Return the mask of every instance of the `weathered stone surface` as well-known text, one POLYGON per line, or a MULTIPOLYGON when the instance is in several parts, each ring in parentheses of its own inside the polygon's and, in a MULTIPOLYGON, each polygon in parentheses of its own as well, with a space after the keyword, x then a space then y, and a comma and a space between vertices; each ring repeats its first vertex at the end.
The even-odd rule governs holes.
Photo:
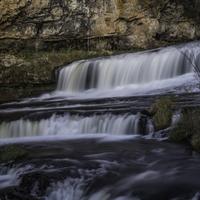
POLYGON ((61 50, 57 51, 41 51, 37 52, 31 51, 23 51, 16 53, 12 52, 6 53, 0 53, 0 102, 8 101, 16 99, 25 97, 38 95, 47 91, 53 91, 56 87, 56 77, 55 72, 57 68, 63 65, 68 64, 76 60, 85 59, 100 56, 110 55, 113 52, 109 51, 92 51, 70 50, 61 50))
POLYGON ((96 48, 103 47, 109 49, 114 49, 147 48, 164 45, 175 42, 189 40, 199 38, 200 34, 199 13, 200 3, 196 0, 108 0, 42 0, 0 0, 0 37, 1 49, 10 48, 14 45, 20 49, 23 38, 25 46, 36 48, 52 48, 56 45, 50 46, 56 42, 59 48, 60 44, 59 41, 65 41, 62 47, 89 48, 96 48), (28 44, 27 40, 33 41, 28 44), (21 44, 16 46, 16 42, 21 44))
POLYGON ((171 97, 165 96, 167 97, 161 97, 160 99, 156 100, 156 102, 151 106, 150 111, 150 112, 153 116, 153 121, 155 128, 157 131, 170 127, 172 121, 173 111, 173 101, 174 101, 171 97))
MULTIPOLYGON (((114 51, 123 50, 143 49, 166 45, 179 42, 198 39, 200 35, 200 4, 198 0, 97 0, 0 0, 0 92, 9 87, 19 88, 19 94, 24 86, 37 85, 42 85, 42 88, 48 84, 53 84, 55 80, 53 73, 57 66, 74 60, 88 57, 87 52, 99 50, 110 50, 114 51), (73 55, 65 50, 77 49, 82 50, 81 53, 73 55), (65 53, 62 52, 64 48, 65 53)), ((96 52, 95 56, 102 55, 102 52, 96 52)))
POLYGON ((75 50, 67 51, 61 50, 63 51, 53 51, 49 52, 45 51, 35 52, 29 51, 31 52, 21 52, 13 54, 5 53, 0 54, 0 86, 17 85, 21 85, 21 86, 29 84, 30 85, 46 84, 50 84, 55 83, 56 79, 55 74, 55 69, 63 65, 68 64, 76 60, 90 58, 100 56, 109 55, 112 53, 109 51, 87 51, 75 50))

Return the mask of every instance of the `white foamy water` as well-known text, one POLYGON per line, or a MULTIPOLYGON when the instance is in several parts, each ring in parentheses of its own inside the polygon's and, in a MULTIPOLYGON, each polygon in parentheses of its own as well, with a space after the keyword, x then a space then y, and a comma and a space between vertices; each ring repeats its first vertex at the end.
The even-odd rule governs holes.
MULTIPOLYGON (((127 114, 121 115, 106 114, 102 115, 95 115, 87 117, 81 116, 70 116, 72 115, 58 116, 54 115, 48 119, 43 119, 39 121, 33 121, 24 119, 20 119, 15 121, 7 122, 2 122, 0 125, 0 138, 8 138, 30 136, 43 136, 56 135, 79 134, 93 134, 108 133, 114 135, 137 134, 139 134, 139 125, 140 115, 133 115, 127 114)), ((148 132, 152 131, 152 124, 150 120, 146 129, 147 133, 148 132)))
POLYGON ((82 196, 83 196, 83 192, 81 186, 82 186, 82 182, 81 179, 77 178, 77 179, 68 178, 64 183, 59 182, 59 183, 53 185, 51 189, 52 190, 45 199, 46 200, 79 200, 83 199, 82 196))
POLYGON ((181 46, 174 46, 156 50, 137 53, 122 54, 105 58, 100 58, 88 60, 77 61, 61 69, 59 72, 57 87, 55 91, 48 94, 44 94, 37 98, 27 99, 23 101, 23 103, 47 100, 51 102, 60 99, 60 100, 67 99, 78 99, 101 98, 107 97, 130 96, 163 94, 171 92, 176 93, 195 92, 200 91, 198 84, 199 81, 195 75, 196 68, 200 65, 200 42, 192 42, 194 43, 185 44, 181 46))
POLYGON ((198 86, 198 79, 196 79, 193 72, 191 72, 179 76, 167 79, 160 80, 156 80, 148 83, 140 84, 132 84, 121 86, 116 87, 112 89, 104 89, 100 90, 96 89, 85 90, 80 92, 56 91, 49 95, 45 95, 40 97, 41 99, 45 98, 54 97, 58 97, 70 99, 87 99, 111 97, 133 96, 148 95, 152 95, 170 93, 177 93, 196 92, 200 91, 199 87, 198 86))
MULTIPOLYGON (((85 195, 86 190, 85 187, 85 183, 87 179, 85 181, 83 177, 81 178, 73 178, 75 179, 70 178, 63 182, 58 182, 57 184, 53 184, 53 186, 49 189, 48 194, 45 200, 112 200, 110 199, 117 200, 139 200, 139 198, 135 197, 129 197, 128 194, 125 196, 112 197, 112 187, 106 187, 90 195, 85 195)), ((124 180, 116 183, 115 187, 120 191, 126 190, 131 185, 137 184, 139 182, 150 181, 156 179, 159 175, 160 174, 154 171, 145 171, 140 174, 136 175, 135 175, 124 180)), ((98 169, 99 173, 103 174, 106 173, 106 167, 102 169, 98 169)), ((90 176, 93 176, 94 171, 90 172, 90 176)), ((86 173, 89 173, 89 169, 88 172, 86 173)))
POLYGON ((132 85, 138 86, 160 80, 170 79, 193 71, 194 61, 196 65, 200 62, 197 56, 199 53, 199 47, 190 45, 190 48, 179 48, 172 47, 163 49, 156 51, 140 53, 119 55, 108 58, 75 62, 68 66, 62 69, 60 72, 57 90, 61 91, 74 92, 78 92, 90 89, 102 90, 132 85))
MULTIPOLYGON (((74 99, 101 98, 119 96, 131 96, 145 94, 145 95, 158 94, 170 92, 191 92, 199 90, 197 86, 197 81, 194 76, 194 66, 200 64, 200 48, 199 43, 192 43, 181 46, 175 46, 152 51, 148 51, 140 53, 133 53, 114 56, 107 58, 101 58, 75 62, 67 66, 60 70, 57 89, 54 93, 30 100, 30 102, 36 101, 41 102, 45 99, 50 102, 55 100, 74 99)), ((0 122, 0 138, 9 138, 29 136, 42 136, 57 135, 80 134, 88 134, 105 133, 113 135, 139 134, 139 117, 136 115, 115 115, 107 114, 87 116, 71 116, 67 114, 63 116, 58 116, 54 115, 47 119, 43 119, 36 121, 25 119, 21 115, 19 120, 8 122, 0 122)), ((20 110, 29 111, 34 110, 40 111, 53 110, 56 108, 62 109, 66 108, 65 104, 45 107, 41 106, 37 108, 28 107, 27 99, 26 107, 3 109, 2 112, 9 113, 20 110)), ((147 126, 152 133, 151 123, 148 121, 147 126)), ((72 107, 81 106, 78 104, 70 106, 72 107)), ((69 107, 66 102, 67 107, 69 107)))
MULTIPOLYGON (((46 119, 36 120, 25 119, 27 112, 35 111, 30 114, 36 119, 37 115, 34 115, 36 111, 45 112, 58 108, 64 112, 65 108, 78 109, 82 104, 68 105, 68 102, 56 103, 51 106, 49 103, 57 100, 99 98, 121 96, 148 95, 172 92, 188 92, 199 91, 194 74, 195 66, 199 66, 200 62, 200 48, 198 43, 193 43, 180 47, 171 47, 154 51, 132 54, 127 54, 109 57, 75 62, 60 70, 59 78, 56 91, 51 94, 46 94, 38 98, 29 99, 24 101, 20 107, 10 104, 10 108, 1 109, 2 114, 17 114, 18 111, 26 111, 24 115, 19 115, 18 120, 0 123, 0 145, 38 141, 42 142, 67 139, 98 138, 98 142, 112 142, 124 140, 136 139, 140 133, 141 119, 141 115, 125 114, 107 114, 95 115, 95 110, 92 116, 71 115, 67 114, 59 116, 55 114, 46 119), (29 105, 29 102, 43 102, 44 99, 46 103, 36 107, 29 105), (27 103, 24 107, 23 108, 23 103, 27 103)), ((139 200, 136 196, 135 198, 130 194, 140 185, 149 183, 149 184, 174 175, 171 171, 167 174, 159 172, 155 170, 146 170, 137 174, 126 176, 120 181, 110 185, 99 188, 91 194, 87 194, 87 183, 97 177, 105 176, 108 169, 114 164, 106 160, 101 160, 103 153, 96 154, 93 152, 84 158, 95 159, 95 162, 101 163, 101 168, 93 170, 85 169, 84 173, 78 168, 79 176, 66 178, 65 181, 57 182, 50 185, 44 198, 48 200, 128 200, 132 199, 139 200), (112 196, 114 189, 119 193, 115 197, 112 196)), ((6 187, 19 185, 22 173, 32 172, 33 166, 28 166, 19 168, 5 170, 0 170, 0 189, 6 187)), ((154 128, 151 120, 147 119, 142 126, 145 126, 147 138, 151 138, 154 133, 154 128)), ((179 116, 179 112, 173 117, 172 124, 177 123, 179 116)), ((162 148, 154 150, 158 154, 162 154, 162 148)), ((199 193, 196 193, 192 200, 199 199, 199 193)), ((38 170, 45 170, 49 168, 45 166, 38 170)), ((114 161, 116 165, 121 164, 114 161)), ((155 163, 155 159, 153 159, 153 164, 155 163)))
MULTIPOLYGON (((80 179, 72 179, 70 178, 63 182, 62 184, 61 182, 53 185, 51 189, 50 187, 49 190, 53 190, 46 196, 45 200, 109 200, 111 199, 111 196, 106 188, 93 194, 94 195, 86 196, 84 195, 85 191, 84 190, 84 180, 80 179)), ((139 198, 130 198, 126 196, 119 196, 121 197, 112 198, 114 200, 139 200, 139 198)))
POLYGON ((15 169, 8 169, 10 170, 1 169, 0 172, 0 189, 13 185, 17 185, 18 183, 17 177, 17 173, 15 169))
POLYGON ((20 175, 24 173, 28 170, 32 169, 32 166, 28 165, 24 167, 15 168, 11 168, 1 167, 0 172, 0 189, 12 186, 17 186, 20 182, 20 175))

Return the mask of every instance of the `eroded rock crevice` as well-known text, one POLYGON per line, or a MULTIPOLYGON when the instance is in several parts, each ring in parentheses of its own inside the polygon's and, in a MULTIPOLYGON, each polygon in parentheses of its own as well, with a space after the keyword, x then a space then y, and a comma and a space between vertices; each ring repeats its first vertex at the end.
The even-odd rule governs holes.
MULTIPOLYGON (((68 40, 82 39, 85 41, 80 43, 79 48, 85 48, 88 37, 92 42, 91 48, 95 49, 99 47, 99 43, 107 49, 113 49, 148 48, 165 45, 175 42, 186 40, 196 39, 200 36, 199 15, 199 3, 196 1, 183 0, 185 1, 175 0, 148 1, 128 0, 124 1, 120 0, 113 0, 109 1, 101 0, 96 1, 76 0, 67 1, 65 0, 39 0, 41 1, 31 0, 27 1, 23 0, 18 1, 8 0, 2 0, 0 4, 0 33, 1 43, 4 44, 4 48, 9 48, 10 40, 15 40, 22 39, 26 40, 33 39, 32 47, 35 48, 34 42, 41 40, 45 42, 50 41, 58 42, 62 40, 66 40, 65 47, 76 48, 75 42, 67 43, 68 40), (105 37, 118 37, 119 41, 117 47, 105 39, 105 37), (101 41, 94 40, 99 37, 101 41)), ((48 47, 51 48, 51 43, 48 47)))

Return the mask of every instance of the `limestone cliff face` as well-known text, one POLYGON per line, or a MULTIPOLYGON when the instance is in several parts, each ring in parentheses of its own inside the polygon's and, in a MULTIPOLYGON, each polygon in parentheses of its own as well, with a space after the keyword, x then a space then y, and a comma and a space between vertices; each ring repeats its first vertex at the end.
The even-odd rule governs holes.
POLYGON ((132 50, 136 48, 146 49, 200 38, 200 5, 199 0, 0 0, 0 94, 1 92, 0 101, 4 101, 16 99, 23 96, 32 95, 47 89, 53 89, 55 81, 54 72, 56 67, 75 60, 95 56, 107 54, 120 50, 132 50))
POLYGON ((85 48, 125 49, 136 48, 146 48, 164 45, 174 42, 195 39, 200 37, 200 6, 197 0, 105 0, 0 0, 0 49, 3 50, 16 47, 17 48, 31 47, 36 48, 58 48, 62 47, 85 48))

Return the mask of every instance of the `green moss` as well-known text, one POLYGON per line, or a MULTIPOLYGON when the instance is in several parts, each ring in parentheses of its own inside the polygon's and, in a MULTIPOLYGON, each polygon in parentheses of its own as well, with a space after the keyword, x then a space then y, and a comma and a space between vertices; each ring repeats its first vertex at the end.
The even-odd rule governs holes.
POLYGON ((18 147, 18 146, 13 145, 11 146, 2 147, 0 150, 0 160, 1 162, 14 161, 25 158, 28 154, 28 152, 24 149, 22 147, 18 147))
POLYGON ((172 131, 171 131, 169 139, 174 142, 186 142, 192 146, 192 148, 198 151, 200 151, 200 110, 198 109, 184 109, 182 112, 181 120, 180 121, 172 131))
POLYGON ((153 116, 153 120, 156 130, 159 130, 164 129, 170 126, 171 124, 172 117, 173 113, 173 101, 171 97, 169 97, 165 96, 167 97, 162 97, 155 102, 151 107, 150 112, 153 116))
POLYGON ((52 81, 52 75, 55 69, 60 66, 65 65, 77 60, 93 58, 94 57, 110 55, 113 53, 109 51, 93 51, 71 50, 61 50, 59 51, 44 51, 34 52, 28 51, 21 52, 15 56, 17 57, 24 60, 24 64, 20 64, 22 65, 18 68, 19 72, 20 70, 21 78, 24 73, 24 82, 43 83, 52 81))
POLYGON ((192 137, 191 144, 194 150, 198 151, 199 153, 200 151, 200 135, 198 134, 199 135, 195 135, 192 137))
POLYGON ((194 134, 191 140, 191 144, 194 150, 198 151, 199 153, 200 151, 200 134, 196 134, 195 136, 194 134))
POLYGON ((6 102, 4 101, 14 100, 23 97, 28 97, 32 95, 37 95, 38 91, 42 88, 46 87, 51 89, 56 83, 55 71, 58 67, 66 65, 74 61, 78 60, 91 58, 101 56, 108 56, 112 54, 112 52, 103 50, 95 51, 88 51, 68 49, 62 49, 58 51, 38 51, 24 50, 17 53, 13 52, 8 54, 6 53, 0 53, 0 86, 1 86, 0 90, 4 91, 5 95, 0 97, 0 102, 6 102), (18 88, 18 92, 14 92, 10 88, 14 88, 14 91, 18 88), (35 93, 35 87, 39 87, 38 88, 35 93), (5 87, 9 87, 8 91, 5 87), (28 88, 28 90, 25 89, 28 88))
POLYGON ((64 63, 71 62, 75 60, 78 60, 91 58, 101 56, 111 55, 112 53, 111 51, 107 51, 103 50, 95 51, 75 50, 67 49, 66 50, 62 49, 63 50, 55 51, 37 51, 39 52, 33 51, 21 51, 17 56, 24 59, 25 60, 30 62, 38 60, 43 62, 50 63, 58 65, 60 65, 64 63))
POLYGON ((68 64, 76 60, 86 59, 100 56, 111 55, 113 52, 105 51, 91 51, 71 50, 49 51, 41 51, 37 52, 31 51, 25 51, 25 50, 15 54, 0 54, 0 74, 1 78, 0 83, 6 84, 6 85, 15 83, 15 85, 26 84, 46 84, 50 83, 55 82, 54 77, 54 70, 58 67, 63 65, 68 64), (6 66, 7 63, 10 63, 9 66, 6 66), (12 62, 10 62, 10 58, 12 58, 12 62))
POLYGON ((186 109, 182 111, 181 115, 181 119, 177 125, 175 127, 170 134, 170 140, 176 142, 181 142, 188 141, 192 135, 193 135, 195 126, 194 123, 195 123, 194 116, 195 113, 193 111, 186 109))
POLYGON ((185 128, 184 122, 180 122, 171 132, 169 136, 169 139, 174 142, 187 142, 190 137, 191 137, 191 133, 190 131, 188 132, 185 128))

